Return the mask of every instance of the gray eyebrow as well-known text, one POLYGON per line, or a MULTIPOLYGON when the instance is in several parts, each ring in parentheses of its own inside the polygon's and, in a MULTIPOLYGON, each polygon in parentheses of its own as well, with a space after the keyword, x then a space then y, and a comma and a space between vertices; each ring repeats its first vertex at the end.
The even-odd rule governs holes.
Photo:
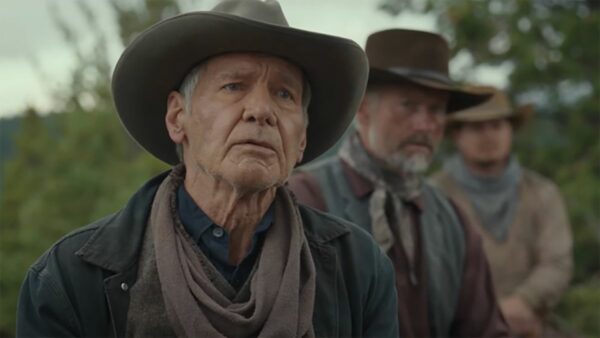
POLYGON ((217 79, 228 79, 244 77, 252 73, 252 70, 236 69, 234 70, 226 70, 222 72, 221 72, 217 75, 217 79))
MULTIPOLYGON (((255 71, 251 69, 243 68, 238 69, 225 70, 216 75, 217 80, 226 80, 242 78, 252 75, 255 71)), ((277 75, 281 77, 281 78, 285 84, 290 86, 297 87, 300 91, 303 88, 304 74, 301 74, 302 78, 299 82, 291 73, 284 71, 276 71, 277 75)))

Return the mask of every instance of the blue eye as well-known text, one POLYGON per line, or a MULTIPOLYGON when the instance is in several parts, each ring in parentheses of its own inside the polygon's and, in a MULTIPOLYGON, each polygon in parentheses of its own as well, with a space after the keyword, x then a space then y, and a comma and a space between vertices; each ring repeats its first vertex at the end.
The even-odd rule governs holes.
POLYGON ((291 99, 293 98, 291 93, 287 90, 286 89, 282 89, 277 91, 277 95, 281 98, 286 99, 291 99))
POLYGON ((225 85, 221 88, 231 91, 236 91, 241 89, 241 84, 239 83, 229 83, 225 85))

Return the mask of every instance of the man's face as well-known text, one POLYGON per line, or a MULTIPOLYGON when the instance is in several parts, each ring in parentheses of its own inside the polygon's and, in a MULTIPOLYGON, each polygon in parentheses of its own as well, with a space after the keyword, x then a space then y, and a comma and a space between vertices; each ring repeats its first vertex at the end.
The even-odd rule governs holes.
POLYGON ((280 58, 251 53, 233 53, 215 57, 206 61, 199 75, 198 83, 191 100, 191 112, 180 111, 184 108, 183 98, 176 92, 170 93, 167 123, 172 140, 177 143, 182 143, 184 160, 189 175, 195 172, 208 175, 242 190, 259 191, 282 184, 286 180, 294 166, 300 161, 306 144, 306 123, 302 107, 303 75, 298 67, 280 58), (169 110, 176 116, 174 126, 169 126, 169 110), (179 125, 181 132, 175 130, 179 125))
POLYGON ((465 161, 483 166, 496 164, 507 159, 510 153, 512 143, 513 129, 511 123, 506 119, 496 119, 487 121, 463 123, 459 128, 454 131, 452 136, 455 144, 465 161))
POLYGON ((446 107, 449 95, 447 92, 410 84, 379 86, 369 91, 365 98, 358 114, 358 127, 361 139, 367 150, 392 171, 421 173, 427 169, 438 146, 443 136, 446 119, 446 107))

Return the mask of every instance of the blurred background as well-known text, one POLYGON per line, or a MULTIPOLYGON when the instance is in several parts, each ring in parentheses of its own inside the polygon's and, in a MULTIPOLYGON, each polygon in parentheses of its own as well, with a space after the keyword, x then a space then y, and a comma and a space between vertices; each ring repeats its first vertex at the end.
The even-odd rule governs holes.
MULTIPOLYGON (((125 45, 150 24, 183 11, 211 9, 217 1, 199 0, 3 0, 0 4, 0 213, 0 337, 14 337, 15 313, 18 292, 27 268, 54 242, 70 231, 104 215, 117 211, 144 181, 168 167, 141 150, 123 130, 113 108, 110 87, 112 69, 125 45)), ((536 107, 535 119, 518 135, 516 148, 521 162, 557 182, 566 200, 574 235, 575 274, 570 288, 558 307, 559 319, 566 327, 584 337, 600 337, 600 1, 596 0, 319 0, 279 0, 289 21, 294 27, 351 38, 362 46, 370 32, 387 28, 412 28, 440 33, 449 40, 452 50, 451 74, 457 80, 498 86, 507 90, 516 103, 533 103, 536 107)))

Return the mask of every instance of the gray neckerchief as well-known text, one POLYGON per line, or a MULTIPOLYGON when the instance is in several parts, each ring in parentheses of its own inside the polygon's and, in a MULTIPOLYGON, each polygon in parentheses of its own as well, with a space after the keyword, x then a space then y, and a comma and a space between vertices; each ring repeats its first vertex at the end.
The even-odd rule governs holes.
POLYGON ((521 166, 515 156, 511 156, 507 165, 503 173, 495 177, 484 177, 473 174, 466 166, 460 155, 455 155, 445 162, 444 169, 454 178, 470 200, 483 226, 496 240, 501 241, 506 240, 509 228, 514 218, 519 201, 518 184, 520 180, 522 172, 521 166))
POLYGON ((379 165, 377 160, 370 156, 362 144, 356 132, 345 140, 340 149, 339 156, 361 175, 374 184, 374 190, 370 197, 369 204, 369 212, 372 223, 372 235, 382 250, 386 252, 394 245, 395 239, 390 226, 396 226, 397 232, 408 261, 411 279, 412 283, 418 283, 415 271, 415 236, 413 232, 411 214, 405 211, 404 202, 410 202, 421 194, 422 178, 419 174, 400 174, 385 170, 379 165))

